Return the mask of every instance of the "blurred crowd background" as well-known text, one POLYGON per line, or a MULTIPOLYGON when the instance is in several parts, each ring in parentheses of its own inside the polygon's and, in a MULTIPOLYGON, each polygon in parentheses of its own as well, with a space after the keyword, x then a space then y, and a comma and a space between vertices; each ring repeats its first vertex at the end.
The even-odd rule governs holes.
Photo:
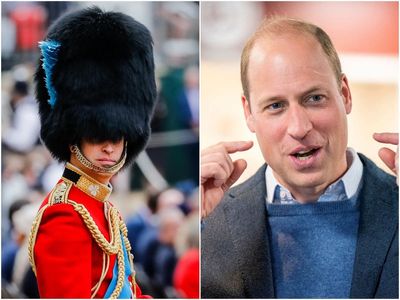
POLYGON ((27 239, 33 219, 41 202, 53 187, 62 174, 63 166, 54 161, 48 151, 40 142, 40 125, 32 78, 39 58, 38 42, 44 38, 47 29, 62 13, 96 4, 103 9, 124 12, 146 25, 152 33, 154 42, 158 96, 158 102, 152 123, 152 136, 146 151, 140 155, 134 165, 116 176, 112 183, 114 188, 111 202, 119 208, 127 224, 135 264, 136 278, 144 293, 157 298, 199 298, 199 216, 198 212, 199 136, 199 43, 199 5, 195 2, 1 2, 2 50, 1 54, 2 82, 1 96, 2 154, 1 158, 2 186, 1 196, 2 298, 39 298, 34 275, 29 264, 27 254, 27 239))
MULTIPOLYGON (((263 19, 275 15, 297 18, 317 25, 326 31, 331 38, 340 58, 343 72, 347 75, 352 95, 353 103, 352 112, 348 116, 349 146, 366 155, 387 172, 392 173, 378 156, 378 150, 383 146, 372 139, 373 132, 398 132, 398 57, 399 25, 398 21, 399 9, 398 2, 364 1, 272 1, 268 2, 256 1, 210 1, 201 3, 201 100, 200 104, 201 116, 201 129, 200 136, 202 148, 212 145, 221 141, 244 140, 252 140, 257 144, 256 137, 247 128, 241 103, 240 56, 245 43, 263 19)), ((247 160, 247 168, 236 184, 243 182, 253 174, 265 162, 256 144, 251 150, 232 155, 234 159, 243 158, 247 160)), ((394 151, 397 147, 389 145, 394 151)))

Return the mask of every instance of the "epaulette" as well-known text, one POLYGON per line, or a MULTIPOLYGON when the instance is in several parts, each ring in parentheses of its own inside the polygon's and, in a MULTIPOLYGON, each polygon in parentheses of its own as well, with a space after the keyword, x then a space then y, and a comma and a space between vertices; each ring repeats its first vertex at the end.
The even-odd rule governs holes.
POLYGON ((63 181, 59 182, 53 189, 49 196, 48 205, 50 206, 56 204, 63 203, 67 203, 69 191, 73 185, 73 183, 69 181, 63 181))

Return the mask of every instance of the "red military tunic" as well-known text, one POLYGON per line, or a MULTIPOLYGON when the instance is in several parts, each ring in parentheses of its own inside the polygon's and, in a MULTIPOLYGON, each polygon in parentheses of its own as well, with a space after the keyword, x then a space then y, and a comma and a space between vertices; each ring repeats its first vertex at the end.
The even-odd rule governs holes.
MULTIPOLYGON (((29 246, 31 263, 36 274, 40 296, 44 298, 103 298, 113 278, 113 271, 117 258, 117 254, 108 254, 99 246, 109 244, 110 249, 125 245, 119 235, 115 233, 115 223, 122 224, 118 213, 118 223, 115 216, 116 210, 107 200, 111 192, 111 188, 98 182, 70 164, 67 164, 63 176, 52 191, 43 202, 33 226, 29 246)), ((129 275, 129 281, 132 288, 132 297, 143 298, 150 298, 141 293, 133 278, 129 275)))

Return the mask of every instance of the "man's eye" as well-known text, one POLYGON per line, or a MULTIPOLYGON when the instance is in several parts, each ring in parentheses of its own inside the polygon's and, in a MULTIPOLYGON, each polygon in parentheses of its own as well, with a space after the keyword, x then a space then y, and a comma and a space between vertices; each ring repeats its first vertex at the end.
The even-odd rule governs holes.
POLYGON ((279 102, 275 103, 273 103, 267 106, 267 109, 270 110, 278 110, 283 108, 284 107, 283 103, 279 102))
POLYGON ((318 102, 322 101, 324 97, 321 95, 310 95, 312 96, 308 97, 308 100, 311 102, 318 102))

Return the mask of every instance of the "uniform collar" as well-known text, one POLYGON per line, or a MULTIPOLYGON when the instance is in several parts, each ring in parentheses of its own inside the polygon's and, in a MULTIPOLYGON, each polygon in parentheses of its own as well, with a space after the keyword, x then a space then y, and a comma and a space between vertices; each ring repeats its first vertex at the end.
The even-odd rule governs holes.
MULTIPOLYGON (((361 181, 363 170, 363 166, 361 161, 354 149, 348 148, 346 152, 347 161, 350 162, 350 166, 344 175, 335 182, 330 185, 320 197, 317 201, 324 201, 324 199, 330 199, 330 201, 334 201, 334 199, 344 199, 341 197, 332 197, 332 193, 339 193, 343 192, 348 199, 354 196, 357 191, 361 181)), ((267 203, 270 204, 274 202, 274 196, 277 192, 277 196, 281 198, 288 198, 294 199, 286 188, 279 184, 274 175, 270 166, 267 166, 265 173, 267 193, 267 203)), ((297 203, 296 201, 292 203, 297 203)), ((290 199, 288 200, 290 203, 290 199)))
POLYGON ((75 166, 67 162, 64 172, 62 176, 63 180, 67 180, 71 182, 79 189, 91 197, 101 202, 107 201, 112 191, 111 185, 105 185, 94 179, 75 166))

